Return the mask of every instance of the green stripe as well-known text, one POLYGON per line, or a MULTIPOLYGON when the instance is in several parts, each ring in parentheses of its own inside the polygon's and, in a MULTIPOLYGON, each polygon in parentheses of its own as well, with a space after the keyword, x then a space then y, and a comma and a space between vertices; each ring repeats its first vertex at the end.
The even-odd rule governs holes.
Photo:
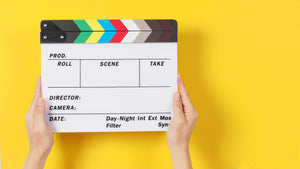
POLYGON ((81 31, 93 31, 90 27, 85 20, 74 20, 74 21, 78 27, 81 31))
POLYGON ((85 43, 90 36, 93 32, 81 32, 74 42, 72 43, 85 43))

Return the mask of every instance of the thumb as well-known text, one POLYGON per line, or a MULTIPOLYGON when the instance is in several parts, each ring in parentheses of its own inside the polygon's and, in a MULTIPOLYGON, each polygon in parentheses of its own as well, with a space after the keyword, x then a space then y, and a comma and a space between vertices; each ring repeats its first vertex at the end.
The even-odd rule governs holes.
POLYGON ((173 97, 173 108, 174 116, 174 120, 183 120, 185 119, 185 115, 184 115, 182 103, 180 95, 178 92, 176 92, 173 97))
POLYGON ((45 116, 45 102, 43 98, 41 97, 39 98, 38 99, 36 104, 36 108, 34 112, 35 114, 38 118, 38 120, 41 120, 41 118, 44 122, 45 116))

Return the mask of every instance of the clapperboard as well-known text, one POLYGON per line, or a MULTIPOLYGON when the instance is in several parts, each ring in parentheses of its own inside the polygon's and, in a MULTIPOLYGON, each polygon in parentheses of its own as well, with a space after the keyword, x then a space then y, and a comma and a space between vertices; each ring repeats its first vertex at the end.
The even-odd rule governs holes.
POLYGON ((41 64, 42 94, 46 102, 46 120, 54 132, 95 132, 128 131, 166 131, 172 116, 172 101, 173 95, 177 90, 177 22, 173 20, 42 20, 41 25, 40 39, 41 45, 41 64))

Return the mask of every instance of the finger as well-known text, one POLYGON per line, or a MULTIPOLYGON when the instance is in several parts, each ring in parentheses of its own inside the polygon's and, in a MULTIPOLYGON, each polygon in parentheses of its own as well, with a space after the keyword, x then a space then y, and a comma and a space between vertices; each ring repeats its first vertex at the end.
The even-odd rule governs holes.
POLYGON ((176 92, 173 97, 173 108, 174 116, 174 120, 183 120, 185 119, 185 115, 184 115, 182 103, 180 95, 178 92, 176 92))
POLYGON ((45 120, 45 102, 43 98, 41 96, 40 99, 39 97, 35 106, 34 112, 34 116, 38 117, 36 119, 40 122, 46 121, 45 120))
POLYGON ((181 77, 180 78, 179 74, 177 80, 178 86, 182 100, 183 106, 185 111, 184 112, 186 113, 193 112, 194 108, 188 93, 183 81, 181 77))
POLYGON ((33 100, 37 100, 38 98, 42 97, 41 86, 41 76, 39 76, 38 80, 37 80, 35 89, 34 98, 33 100))
POLYGON ((32 116, 33 110, 36 104, 39 97, 42 97, 41 90, 41 76, 39 76, 37 82, 36 81, 35 91, 31 104, 29 109, 28 114, 31 114, 32 116))

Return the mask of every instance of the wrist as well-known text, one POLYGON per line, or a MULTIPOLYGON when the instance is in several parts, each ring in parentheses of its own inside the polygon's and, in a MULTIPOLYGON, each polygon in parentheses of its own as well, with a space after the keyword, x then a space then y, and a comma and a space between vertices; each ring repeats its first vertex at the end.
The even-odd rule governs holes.
POLYGON ((171 152, 176 152, 180 151, 181 152, 185 151, 189 151, 189 144, 184 142, 180 142, 182 143, 178 143, 168 144, 168 146, 171 152))
POLYGON ((175 147, 177 148, 170 149, 172 158, 173 166, 174 169, 192 169, 191 159, 190 156, 189 149, 188 145, 184 145, 180 146, 175 147))
POLYGON ((40 166, 40 167, 44 166, 45 163, 47 159, 48 155, 34 152, 32 151, 31 150, 28 154, 27 159, 29 163, 33 164, 33 166, 40 166))
POLYGON ((34 157, 36 159, 42 160, 47 159, 47 158, 49 154, 51 152, 45 149, 43 149, 40 147, 34 147, 36 148, 30 147, 29 150, 28 156, 34 157))
POLYGON ((174 156, 181 155, 185 155, 189 154, 189 145, 187 144, 179 144, 181 145, 177 145, 175 146, 170 148, 171 155, 174 156))

